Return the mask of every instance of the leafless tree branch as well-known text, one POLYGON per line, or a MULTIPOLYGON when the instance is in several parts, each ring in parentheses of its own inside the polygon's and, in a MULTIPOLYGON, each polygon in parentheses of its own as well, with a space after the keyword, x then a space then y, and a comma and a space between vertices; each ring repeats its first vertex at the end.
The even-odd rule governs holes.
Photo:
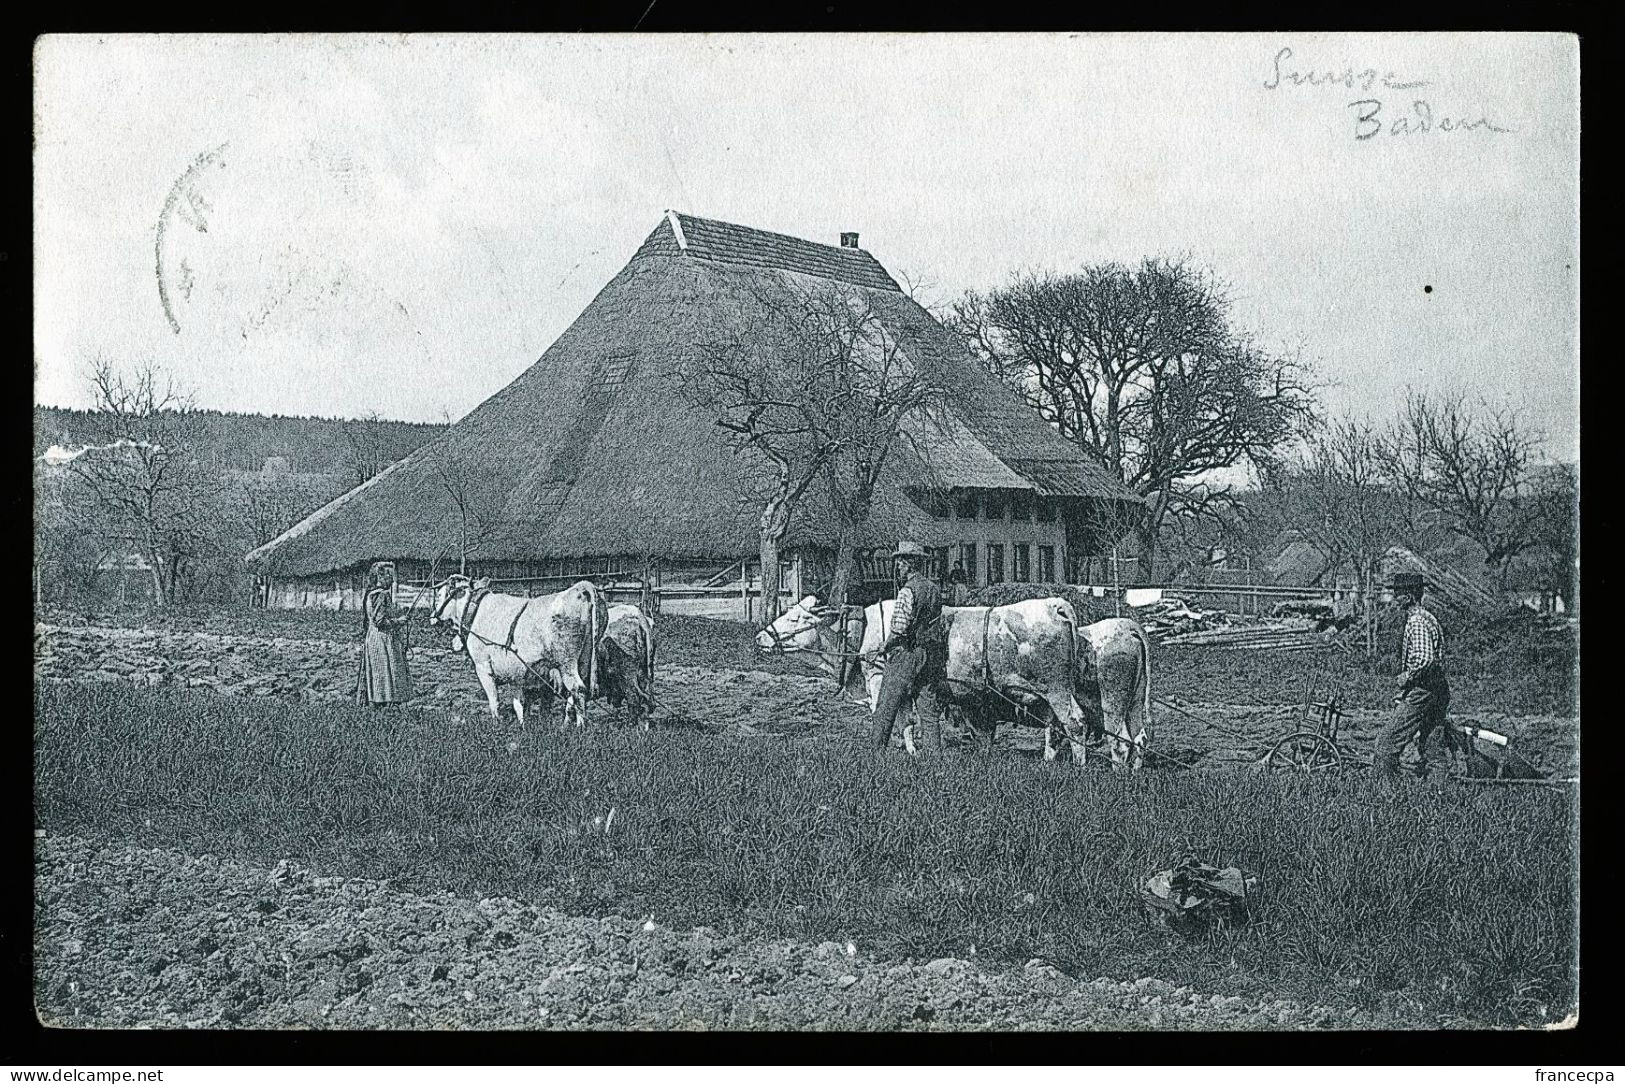
POLYGON ((1264 350, 1230 329, 1228 291, 1211 273, 1183 259, 1147 259, 1136 267, 1104 263, 1070 274, 1028 273, 987 294, 966 294, 945 321, 994 375, 1021 394, 1038 413, 1149 502, 1150 514, 1138 524, 1143 575, 1150 575, 1157 535, 1165 519, 1189 506, 1185 495, 1203 485, 1214 471, 1246 465, 1262 467, 1311 424, 1316 414, 1316 390, 1308 367, 1297 359, 1264 350))
POLYGON ((1515 410, 1486 402, 1470 405, 1462 396, 1434 397, 1413 391, 1396 421, 1387 429, 1377 447, 1385 479, 1421 505, 1438 513, 1450 530, 1476 543, 1483 550, 1485 566, 1495 571, 1503 583, 1511 560, 1535 543, 1544 510, 1533 489, 1534 465, 1542 435, 1522 422, 1515 410))
MULTIPOLYGON (((756 459, 769 477, 760 523, 765 617, 776 616, 778 547, 788 530, 793 513, 814 483, 822 479, 838 523, 842 568, 850 568, 852 548, 867 522, 876 484, 899 445, 912 448, 922 459, 928 458, 905 431, 907 419, 930 416, 942 396, 889 333, 871 298, 861 289, 839 286, 810 287, 754 282, 743 319, 695 346, 675 373, 680 391, 687 399, 713 415, 735 453, 756 459)), ((837 591, 846 583, 837 572, 837 591)))
POLYGON ((95 411, 101 414, 113 440, 108 446, 87 450, 71 461, 68 469, 99 509, 104 528, 113 537, 137 548, 151 567, 155 602, 163 606, 175 600, 200 561, 216 546, 210 521, 214 501, 205 473, 197 459, 195 444, 199 421, 191 395, 177 388, 170 376, 150 361, 123 372, 101 355, 92 359, 87 377, 95 411))

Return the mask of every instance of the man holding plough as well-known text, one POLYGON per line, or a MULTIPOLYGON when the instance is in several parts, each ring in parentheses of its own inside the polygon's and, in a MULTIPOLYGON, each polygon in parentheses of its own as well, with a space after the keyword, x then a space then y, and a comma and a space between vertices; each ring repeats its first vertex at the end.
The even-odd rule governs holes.
POLYGON ((1447 749, 1453 756, 1457 751, 1457 736, 1445 719, 1451 696, 1443 665, 1443 634, 1437 618, 1422 604, 1426 580, 1416 572, 1397 572, 1389 581, 1397 599, 1409 603, 1403 636, 1395 715, 1378 735, 1373 771, 1378 783, 1390 788, 1398 774, 1400 752, 1413 736, 1417 739, 1419 761, 1418 774, 1427 774, 1426 745, 1433 730, 1442 727, 1447 749))

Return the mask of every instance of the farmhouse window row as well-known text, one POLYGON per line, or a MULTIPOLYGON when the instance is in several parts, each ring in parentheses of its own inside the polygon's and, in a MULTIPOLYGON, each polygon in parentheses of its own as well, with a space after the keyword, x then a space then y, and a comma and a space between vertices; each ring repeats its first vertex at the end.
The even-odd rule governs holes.
POLYGON ((926 509, 935 519, 965 522, 1057 522, 1061 516, 1059 502, 1042 498, 1027 490, 956 490, 951 496, 936 494, 927 496, 924 502, 926 509))
POLYGON ((939 578, 945 578, 956 561, 964 568, 967 583, 972 586, 989 585, 1008 581, 1049 583, 1057 582, 1057 546, 1052 544, 1001 541, 997 542, 965 542, 952 547, 944 546, 932 549, 939 578))

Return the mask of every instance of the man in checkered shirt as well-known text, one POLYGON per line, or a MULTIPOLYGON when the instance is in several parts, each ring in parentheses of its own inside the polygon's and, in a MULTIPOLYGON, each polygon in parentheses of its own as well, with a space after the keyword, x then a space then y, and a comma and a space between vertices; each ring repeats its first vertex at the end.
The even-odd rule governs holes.
POLYGON ((1397 598, 1409 602, 1402 640, 1401 669, 1397 679, 1400 691, 1394 717, 1378 735, 1374 771, 1378 779, 1389 782, 1397 776, 1400 751, 1415 736, 1418 747, 1418 775, 1427 773, 1426 745, 1432 730, 1442 727, 1447 749, 1457 752, 1454 732, 1445 721, 1451 695, 1443 666, 1443 634, 1437 618, 1421 604, 1426 583, 1421 575, 1413 572, 1399 572, 1389 582, 1397 598))
POLYGON ((910 699, 918 706, 925 754, 940 755, 943 751, 940 721, 947 656, 947 642, 942 613, 942 591, 924 572, 931 557, 923 547, 912 541, 902 541, 893 556, 897 570, 907 576, 897 596, 889 630, 885 630, 881 653, 888 656, 873 718, 871 744, 878 752, 888 749, 896 717, 910 699))

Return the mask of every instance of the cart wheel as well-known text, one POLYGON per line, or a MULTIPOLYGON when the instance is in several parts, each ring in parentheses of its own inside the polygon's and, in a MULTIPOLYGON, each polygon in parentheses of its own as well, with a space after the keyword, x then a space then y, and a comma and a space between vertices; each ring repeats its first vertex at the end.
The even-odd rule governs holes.
POLYGON ((1299 732, 1282 739, 1271 750, 1267 758, 1267 766, 1271 771, 1313 774, 1338 774, 1342 768, 1342 755, 1337 745, 1322 735, 1310 732, 1299 732))

